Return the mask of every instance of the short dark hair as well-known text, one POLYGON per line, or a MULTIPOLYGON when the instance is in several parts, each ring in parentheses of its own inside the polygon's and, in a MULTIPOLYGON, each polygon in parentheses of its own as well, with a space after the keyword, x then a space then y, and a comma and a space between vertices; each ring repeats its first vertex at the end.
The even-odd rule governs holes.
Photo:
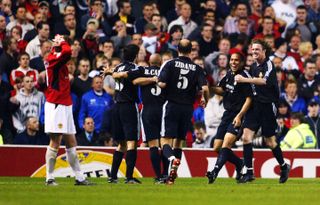
POLYGON ((154 14, 152 14, 151 19, 152 21, 153 17, 160 17, 161 19, 161 15, 156 13, 154 14))
POLYGON ((190 40, 186 39, 183 39, 179 42, 178 47, 178 52, 184 54, 188 54, 190 53, 192 49, 192 45, 190 40))
POLYGON ((251 43, 251 45, 254 44, 260 44, 265 51, 266 49, 266 58, 269 58, 270 54, 271 54, 272 50, 268 43, 265 41, 261 39, 253 39, 251 43))
POLYGON ((177 31, 179 30, 179 31, 183 33, 183 29, 181 25, 174 25, 170 28, 169 33, 171 35, 177 31))
POLYGON ((306 59, 304 63, 304 68, 306 68, 307 64, 309 63, 313 64, 317 64, 316 63, 313 59, 306 59))
POLYGON ((21 53, 20 53, 18 57, 18 61, 20 61, 23 55, 24 56, 28 56, 30 61, 30 56, 27 52, 23 52, 21 53))
POLYGON ((2 42, 2 44, 4 51, 7 51, 8 50, 10 45, 11 45, 11 40, 14 39, 15 40, 13 37, 9 36, 5 38, 2 42))
POLYGON ((117 2, 117 6, 119 9, 124 7, 124 3, 130 3, 130 1, 128 0, 118 0, 117 2))
POLYGON ((306 6, 302 5, 300 5, 295 9, 298 10, 306 10, 307 12, 307 10, 306 6))
POLYGON ((37 23, 36 28, 38 30, 44 29, 43 28, 44 25, 48 25, 50 28, 49 23, 42 21, 41 21, 37 23))
POLYGON ((299 123, 304 123, 305 122, 305 118, 303 113, 299 112, 292 112, 291 115, 291 119, 297 119, 301 122, 299 123))
POLYGON ((138 54, 140 49, 137 45, 133 44, 130 44, 126 46, 123 50, 123 59, 126 61, 133 62, 138 54))
POLYGON ((205 124, 201 121, 196 121, 198 122, 195 122, 193 126, 195 130, 200 130, 201 128, 205 130, 206 130, 206 128, 205 124))

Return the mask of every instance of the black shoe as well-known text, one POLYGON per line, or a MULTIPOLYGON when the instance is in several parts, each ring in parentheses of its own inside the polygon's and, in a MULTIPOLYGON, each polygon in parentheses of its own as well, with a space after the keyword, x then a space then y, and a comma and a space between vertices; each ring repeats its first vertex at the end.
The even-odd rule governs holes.
POLYGON ((108 178, 107 182, 113 184, 117 184, 118 183, 118 179, 108 178))
POLYGON ((140 184, 143 183, 139 180, 135 178, 132 178, 128 179, 128 177, 125 181, 125 184, 140 184))
POLYGON ((154 180, 154 184, 166 184, 166 178, 155 178, 154 180))
POLYGON ((234 178, 238 181, 239 181, 243 174, 242 173, 244 166, 245 166, 243 161, 242 159, 242 163, 241 167, 237 168, 236 171, 236 178, 234 178))
POLYGON ((55 179, 50 179, 46 181, 45 184, 47 186, 57 186, 58 185, 55 181, 55 179))
POLYGON ((89 186, 96 185, 96 184, 89 181, 85 179, 86 180, 81 181, 77 180, 75 180, 75 184, 73 185, 80 186, 89 186))
POLYGON ((216 181, 217 175, 218 174, 216 174, 212 171, 211 173, 209 170, 206 174, 206 175, 208 179, 208 184, 210 184, 214 183, 215 179, 216 181))
POLYGON ((238 183, 245 183, 250 182, 255 180, 255 178, 253 174, 249 174, 247 173, 243 175, 242 176, 238 181, 238 183))
POLYGON ((286 164, 282 167, 281 168, 279 183, 284 183, 288 180, 290 169, 291 168, 289 164, 286 164))

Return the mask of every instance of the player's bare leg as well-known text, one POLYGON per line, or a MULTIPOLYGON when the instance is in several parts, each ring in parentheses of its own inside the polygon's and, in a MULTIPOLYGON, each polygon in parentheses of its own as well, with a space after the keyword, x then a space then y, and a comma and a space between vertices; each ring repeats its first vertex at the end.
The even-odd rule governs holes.
POLYGON ((220 150, 222 146, 223 142, 223 140, 221 139, 216 139, 214 140, 213 151, 214 151, 218 153, 219 153, 220 150))

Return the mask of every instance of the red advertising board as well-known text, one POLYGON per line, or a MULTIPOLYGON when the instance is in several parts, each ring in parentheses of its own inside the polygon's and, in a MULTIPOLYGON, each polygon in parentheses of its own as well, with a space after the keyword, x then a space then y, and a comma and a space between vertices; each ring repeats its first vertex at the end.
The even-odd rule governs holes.
MULTIPOLYGON (((0 161, 1 167, 0 172, 0 176, 20 176, 45 177, 45 158, 46 146, 0 146, 0 161)), ((115 148, 97 147, 79 147, 78 154, 81 164, 82 169, 89 177, 106 177, 110 171, 112 160, 112 154, 115 148)), ((179 177, 203 177, 207 170, 211 170, 214 166, 216 160, 217 154, 209 149, 184 149, 180 166, 178 172, 179 177)), ((314 150, 306 151, 285 151, 284 155, 286 162, 290 164, 292 168, 290 175, 292 177, 315 178, 320 176, 320 151, 314 150)), ((254 168, 255 176, 265 178, 278 178, 280 170, 277 162, 273 157, 271 150, 254 150, 254 168)), ((154 175, 150 161, 148 149, 143 148, 138 150, 138 157, 136 167, 134 174, 135 177, 153 177, 154 175)), ((62 177, 72 176, 72 172, 66 160, 65 154, 65 150, 61 148, 58 155, 57 164, 55 168, 55 175, 62 177)), ((232 164, 227 163, 221 170, 219 177, 231 177, 235 175, 235 169, 232 164)), ((123 159, 119 172, 119 177, 123 177, 125 172, 125 162, 123 159)), ((242 150, 234 150, 239 157, 242 157, 242 150)))

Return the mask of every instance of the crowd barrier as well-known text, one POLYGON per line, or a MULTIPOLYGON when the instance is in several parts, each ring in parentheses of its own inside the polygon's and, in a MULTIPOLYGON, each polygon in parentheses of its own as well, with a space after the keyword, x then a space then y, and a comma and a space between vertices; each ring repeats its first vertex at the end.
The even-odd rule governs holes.
MULTIPOLYGON (((45 177, 45 158, 46 146, 21 146, 5 145, 0 147, 0 176, 18 176, 45 177)), ((88 177, 105 177, 109 176, 111 167, 114 148, 110 147, 78 147, 78 155, 82 169, 88 177)), ((204 177, 206 172, 214 167, 217 157, 216 153, 208 149, 193 149, 185 148, 182 155, 181 164, 178 170, 178 177, 204 177)), ((291 165, 292 169, 290 173, 290 177, 294 177, 313 178, 320 177, 320 150, 306 150, 302 151, 285 151, 284 154, 285 161, 291 165)), ((278 178, 280 171, 277 161, 274 159, 271 151, 266 149, 254 150, 254 171, 256 177, 267 178, 278 178)), ((135 177, 154 177, 154 173, 150 161, 149 152, 147 148, 138 148, 138 157, 134 174, 135 177)), ((62 146, 59 151, 55 171, 55 176, 60 177, 73 177, 72 171, 66 160, 65 150, 62 146)), ((219 177, 235 177, 235 167, 228 162, 220 171, 219 177)), ((124 177, 126 168, 125 159, 123 159, 118 173, 119 177, 124 177)), ((235 153, 242 158, 242 149, 234 149, 235 153)))

